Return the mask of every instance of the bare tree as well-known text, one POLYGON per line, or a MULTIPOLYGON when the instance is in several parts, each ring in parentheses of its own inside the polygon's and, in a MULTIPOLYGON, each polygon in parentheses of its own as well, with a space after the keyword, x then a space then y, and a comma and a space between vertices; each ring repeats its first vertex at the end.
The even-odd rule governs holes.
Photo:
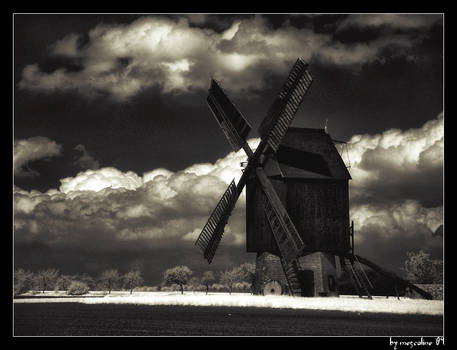
POLYGON ((76 275, 74 279, 75 280, 85 283, 89 288, 89 290, 94 290, 96 287, 96 283, 95 279, 91 276, 85 273, 84 273, 80 275, 76 275))
POLYGON ((249 284, 250 285, 251 293, 253 292, 254 283, 255 281, 255 265, 251 263, 244 263, 237 267, 236 269, 238 277, 238 281, 241 282, 245 282, 249 284))
POLYGON ((209 285, 213 284, 216 280, 213 272, 211 271, 205 271, 201 279, 201 283, 205 285, 206 289, 206 294, 208 294, 209 289, 209 285))
POLYGON ((85 294, 89 292, 89 288, 87 284, 83 282, 75 280, 72 280, 70 284, 67 291, 67 294, 74 295, 81 295, 85 294))
POLYGON ((200 287, 202 283, 201 284, 201 279, 199 277, 193 276, 195 277, 191 277, 188 282, 189 288, 191 288, 191 290, 197 291, 199 287, 200 287))
POLYGON ((100 277, 100 281, 102 285, 105 290, 108 290, 108 294, 110 294, 112 289, 116 288, 120 279, 120 277, 118 271, 114 269, 111 269, 103 271, 100 277))
POLYGON ((36 288, 44 293, 45 290, 53 290, 56 282, 59 276, 59 271, 55 269, 49 269, 45 270, 41 270, 36 274, 34 279, 36 288))
POLYGON ((220 282, 221 284, 226 286, 229 290, 229 294, 231 294, 233 287, 233 286, 239 279, 239 272, 235 267, 234 269, 228 270, 228 269, 223 272, 221 272, 220 277, 220 282))
POLYGON ((406 278, 413 283, 431 284, 434 283, 443 283, 443 264, 442 260, 437 260, 431 259, 430 255, 421 250, 417 253, 411 252, 407 252, 407 258, 405 262, 403 270, 406 272, 406 278))
POLYGON ((137 270, 132 270, 134 271, 130 271, 123 276, 124 284, 125 287, 130 290, 130 294, 132 294, 133 289, 142 285, 143 281, 143 279, 141 275, 141 272, 137 270))
POLYGON ((30 271, 19 268, 14 271, 14 288, 13 288, 15 296, 26 292, 32 289, 33 279, 33 273, 30 271))
POLYGON ((183 294, 183 290, 184 290, 183 286, 187 284, 189 280, 189 279, 193 272, 186 266, 177 266, 166 270, 163 275, 164 283, 168 285, 172 284, 176 284, 180 286, 181 294, 183 294))
POLYGON ((55 291, 67 291, 68 289, 68 288, 73 280, 71 276, 66 275, 62 275, 57 278, 55 285, 55 291))

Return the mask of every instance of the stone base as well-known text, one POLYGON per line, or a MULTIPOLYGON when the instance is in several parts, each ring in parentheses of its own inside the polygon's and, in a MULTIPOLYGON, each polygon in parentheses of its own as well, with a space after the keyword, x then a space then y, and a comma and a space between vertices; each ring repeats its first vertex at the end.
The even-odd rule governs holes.
MULTIPOLYGON (((339 261, 334 255, 322 252, 314 252, 305 255, 298 258, 298 266, 299 270, 298 275, 302 288, 302 296, 338 296, 337 278, 341 272, 339 261)), ((279 288, 282 294, 288 294, 288 286, 286 277, 282 268, 282 265, 279 257, 268 252, 257 253, 256 264, 256 276, 254 284, 254 294, 279 294, 279 288)))
POLYGON ((269 291, 268 286, 275 282, 277 287, 278 284, 281 289, 281 294, 285 294, 287 287, 287 282, 282 266, 281 262, 279 257, 273 254, 267 252, 257 253, 256 264, 256 268, 254 286, 254 294, 271 294, 269 291))
POLYGON ((303 283, 302 292, 304 291, 305 296, 338 296, 337 279, 340 273, 340 268, 337 264, 338 259, 335 259, 335 256, 331 254, 322 252, 315 252, 299 257, 298 260, 300 274, 303 274, 302 283, 303 283))

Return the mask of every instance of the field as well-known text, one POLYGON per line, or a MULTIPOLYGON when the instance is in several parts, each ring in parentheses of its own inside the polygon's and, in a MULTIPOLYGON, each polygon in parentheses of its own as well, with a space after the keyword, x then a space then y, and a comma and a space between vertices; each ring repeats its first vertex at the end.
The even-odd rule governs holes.
POLYGON ((260 335, 264 336, 285 335, 301 336, 310 335, 329 336, 334 335, 357 336, 435 336, 443 334, 442 301, 430 301, 410 299, 380 298, 373 300, 364 300, 352 297, 328 298, 296 298, 281 296, 254 296, 247 294, 234 294, 216 293, 206 296, 202 293, 137 293, 139 294, 114 293, 109 296, 94 296, 87 298, 61 298, 56 295, 19 299, 14 301, 14 336, 31 335, 140 335, 144 336, 171 335, 187 336, 226 335, 260 335), (347 311, 351 307, 355 310, 347 311))

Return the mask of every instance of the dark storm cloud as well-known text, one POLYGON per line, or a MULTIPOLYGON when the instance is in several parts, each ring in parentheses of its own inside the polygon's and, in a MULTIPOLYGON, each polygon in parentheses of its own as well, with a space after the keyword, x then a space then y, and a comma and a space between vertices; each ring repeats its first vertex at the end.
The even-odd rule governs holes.
MULTIPOLYGON (((207 88, 209 75, 221 80, 230 91, 238 92, 264 88, 266 74, 283 75, 298 56, 306 60, 341 66, 356 66, 382 59, 385 49, 394 50, 396 55, 407 56, 411 48, 422 41, 422 37, 405 32, 378 37, 368 42, 345 43, 335 40, 329 33, 316 33, 311 27, 296 28, 286 21, 277 27, 271 27, 271 22, 260 16, 245 18, 232 18, 231 26, 220 32, 204 27, 194 27, 191 23, 207 23, 208 16, 184 17, 172 19, 167 16, 142 17, 129 24, 99 24, 89 32, 87 44, 79 45, 81 35, 72 33, 62 38, 52 45, 50 51, 52 55, 66 57, 70 60, 77 60, 82 66, 81 70, 71 71, 63 67, 48 72, 42 71, 37 63, 29 63, 23 70, 19 88, 38 91, 52 91, 61 90, 76 91, 87 96, 109 95, 120 101, 125 101, 148 87, 159 86, 164 93, 184 93, 207 88)), ((410 22, 422 24, 431 21, 411 16, 406 19, 386 16, 385 21, 390 25, 400 26, 404 29, 415 28, 410 22)), ((349 17, 340 25, 366 25, 361 19, 349 17)), ((367 23, 377 25, 381 19, 371 19, 367 23)), ((435 16, 434 21, 440 20, 435 16)))

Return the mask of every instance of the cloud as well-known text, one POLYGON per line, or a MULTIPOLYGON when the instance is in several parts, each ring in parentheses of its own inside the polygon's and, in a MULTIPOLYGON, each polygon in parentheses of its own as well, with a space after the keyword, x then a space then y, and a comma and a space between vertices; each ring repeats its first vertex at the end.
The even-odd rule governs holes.
POLYGON ((62 39, 57 41, 56 43, 52 45, 52 51, 54 55, 60 55, 65 56, 74 57, 78 55, 78 42, 80 38, 77 34, 71 33, 70 33, 62 39))
POLYGON ((367 43, 359 43, 345 44, 337 42, 321 48, 318 53, 319 58, 324 62, 339 65, 359 65, 377 60, 382 63, 384 62, 384 58, 382 57, 382 53, 385 49, 394 48, 398 56, 404 55, 409 49, 418 44, 420 38, 415 39, 405 35, 390 35, 392 36, 378 38, 367 43))
POLYGON ((354 135, 346 146, 338 146, 343 158, 350 167, 351 178, 350 185, 350 216, 355 224, 355 239, 356 253, 378 262, 394 270, 403 265, 406 251, 417 251, 422 248, 437 257, 442 257, 443 240, 439 233, 443 226, 443 171, 444 149, 444 116, 441 112, 436 118, 427 122, 421 127, 407 130, 391 129, 377 135, 354 135))
MULTIPOLYGON (((382 59, 384 49, 395 48, 396 55, 409 57, 410 48, 421 41, 421 37, 407 33, 397 34, 391 33, 371 41, 349 44, 335 40, 331 34, 317 33, 308 28, 298 29, 285 22, 280 28, 272 29, 261 15, 246 19, 234 19, 230 26, 220 32, 201 26, 206 22, 211 22, 211 15, 196 15, 172 19, 167 17, 154 16, 142 17, 129 24, 100 24, 89 31, 87 44, 79 45, 81 35, 72 33, 55 42, 50 49, 51 54, 65 57, 71 62, 76 60, 82 69, 75 71, 68 71, 63 67, 50 72, 43 72, 37 63, 28 64, 23 70, 19 88, 47 92, 75 91, 89 97, 108 95, 119 101, 124 101, 153 86, 159 86, 163 93, 185 93, 208 88, 209 78, 214 77, 224 82, 224 87, 233 92, 245 92, 264 88, 269 75, 285 75, 297 57, 332 65, 355 66, 382 59), (196 28, 192 23, 201 25, 196 28)), ((428 17, 419 16, 399 17, 382 16, 378 19, 364 16, 347 18, 346 25, 359 25, 378 24, 383 19, 385 23, 411 28, 407 23, 429 21, 428 17)))
POLYGON ((424 232, 426 236, 432 237, 437 229, 442 225, 443 215, 443 207, 427 208, 422 207, 419 202, 412 200, 403 200, 388 205, 376 203, 370 204, 363 204, 351 206, 351 216, 357 224, 357 228, 360 233, 357 237, 356 242, 358 244, 371 239, 370 235, 374 233, 386 239, 391 239, 396 237, 410 238, 424 232))
POLYGON ((436 258, 443 258, 443 241, 442 236, 434 236, 434 232, 443 226, 443 207, 425 208, 418 202, 413 200, 400 200, 395 202, 381 204, 377 203, 351 206, 351 217, 354 221, 354 239, 355 253, 360 255, 400 274, 406 257, 406 252, 416 252, 420 250, 426 251, 436 258))
POLYGON ((383 202, 394 201, 398 199, 410 199, 419 201, 422 205, 433 206, 442 205, 443 185, 444 133, 444 116, 441 112, 436 118, 427 122, 420 128, 411 129, 404 131, 397 129, 391 129, 377 135, 355 135, 351 138, 346 146, 339 146, 342 155, 350 167, 350 171, 352 178, 350 190, 351 202, 354 203, 372 201, 383 202))
POLYGON ((443 237, 443 233, 444 229, 443 225, 441 224, 435 231, 433 234, 434 237, 437 236, 443 237))
POLYGON ((190 14, 186 16, 188 19, 190 23, 197 24, 203 24, 207 22, 208 20, 208 14, 200 14, 194 13, 196 14, 190 14))
MULTIPOLYGON (((182 171, 174 172, 164 169, 155 169, 140 176, 131 171, 124 172, 111 167, 85 170, 72 177, 61 179, 61 187, 43 193, 36 191, 26 191, 17 187, 14 189, 15 241, 19 243, 41 242, 46 244, 78 246, 82 248, 92 246, 96 241, 102 244, 91 249, 102 251, 110 246, 120 246, 138 244, 154 249, 172 244, 179 247, 188 246, 203 227, 209 215, 233 178, 239 179, 242 173, 239 164, 247 158, 241 150, 230 154, 212 164, 196 164, 182 171)), ((243 196, 238 202, 228 225, 224 242, 229 245, 241 246, 244 242, 244 216, 245 200, 243 196)), ((248 141, 253 148, 260 140, 253 139, 248 141)))
MULTIPOLYGON (((14 230, 15 246, 20 247, 19 255, 32 256, 49 248, 55 265, 62 259, 72 259, 95 270, 106 266, 99 261, 116 264, 132 259, 144 259, 157 268, 168 267, 177 262, 197 268, 206 268, 200 253, 193 243, 208 219, 209 215, 233 178, 237 181, 241 175, 240 162, 246 161, 246 154, 241 150, 229 154, 213 163, 196 164, 176 172, 160 168, 139 175, 131 171, 124 172, 111 167, 84 170, 73 177, 62 179, 60 187, 46 192, 28 191, 14 187, 14 230), (78 250, 82 259, 77 261, 78 250)), ((407 251, 425 249, 438 257, 442 248, 442 237, 436 234, 443 223, 442 180, 438 175, 442 169, 443 114, 419 127, 403 131, 392 129, 376 135, 356 135, 351 138, 348 150, 351 163, 350 200, 350 216, 355 222, 356 252, 388 268, 396 269, 401 265, 407 251), (426 205, 426 198, 431 193, 437 198, 433 205, 426 205)), ((240 262, 245 256, 245 197, 242 193, 230 218, 213 265, 223 268, 234 262, 240 262)), ((260 139, 250 139, 249 143, 254 149, 260 139)))
POLYGON ((59 156, 62 151, 62 146, 53 141, 48 138, 40 136, 35 136, 27 139, 17 140, 14 141, 13 163, 14 176, 30 176, 32 177, 40 174, 36 171, 32 170, 28 168, 24 169, 29 162, 41 159, 45 159, 52 157, 59 156))
POLYGON ((108 168, 110 167, 97 170, 87 170, 84 172, 80 172, 76 177, 72 177, 61 179, 60 193, 69 193, 79 191, 87 192, 88 191, 97 192, 107 188, 111 188, 115 189, 120 188, 124 188, 129 190, 133 190, 140 186, 142 182, 141 178, 138 175, 131 171, 124 173, 114 168, 108 168))
MULTIPOLYGON (((240 176, 239 159, 245 160, 240 151, 229 155, 213 164, 199 164, 175 173, 165 169, 155 169, 140 176, 132 172, 122 172, 114 168, 104 168, 80 172, 74 177, 62 179, 60 189, 49 190, 45 193, 14 188, 14 235, 17 263, 35 269, 46 261, 52 266, 58 266, 63 271, 74 269, 75 264, 80 264, 80 270, 97 274, 105 267, 125 268, 134 259, 143 260, 150 271, 145 272, 155 284, 162 271, 177 262, 199 268, 207 268, 198 249, 194 245, 195 240, 218 201, 228 186, 225 180, 240 176), (37 255, 46 254, 46 259, 38 259, 37 255), (30 267, 32 260, 36 265, 30 267)), ((222 268, 235 262, 239 263, 244 250, 245 210, 245 201, 243 195, 238 202, 226 228, 220 251, 212 266, 222 268)))
POLYGON ((407 29, 428 28, 438 21, 442 20, 442 15, 400 14, 355 14, 349 16, 339 24, 339 29, 353 26, 356 27, 387 27, 399 29, 407 29))
POLYGON ((73 164, 78 166, 83 169, 98 169, 100 165, 98 161, 91 155, 89 153, 86 149, 84 145, 80 144, 74 147, 74 151, 75 150, 81 153, 81 154, 73 163, 73 164))

